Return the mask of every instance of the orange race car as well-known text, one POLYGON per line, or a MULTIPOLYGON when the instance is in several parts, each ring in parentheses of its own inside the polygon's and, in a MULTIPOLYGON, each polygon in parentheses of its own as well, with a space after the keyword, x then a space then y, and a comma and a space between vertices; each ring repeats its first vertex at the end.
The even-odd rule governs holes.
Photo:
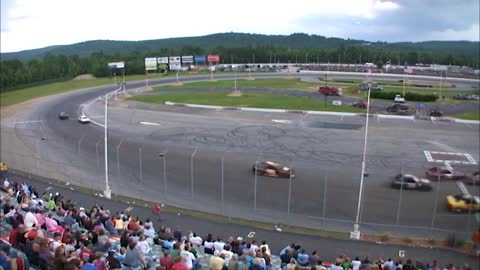
POLYGON ((259 175, 269 176, 273 177, 277 177, 294 178, 295 176, 295 171, 289 167, 283 166, 278 163, 270 161, 264 161, 256 163, 252 167, 252 169, 253 173, 257 173, 259 175))

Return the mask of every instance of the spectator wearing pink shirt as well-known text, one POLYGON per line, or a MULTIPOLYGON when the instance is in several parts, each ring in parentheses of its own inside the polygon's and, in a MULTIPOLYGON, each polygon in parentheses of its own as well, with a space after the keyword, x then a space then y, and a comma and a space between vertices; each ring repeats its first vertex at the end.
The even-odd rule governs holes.
POLYGON ((48 231, 53 233, 55 232, 59 232, 63 233, 64 229, 62 226, 58 225, 57 221, 56 220, 52 218, 52 214, 48 214, 48 217, 45 218, 45 224, 48 231))
POLYGON ((37 209, 35 209, 34 214, 34 215, 38 222, 38 224, 37 226, 41 228, 47 228, 43 225, 45 225, 45 216, 41 210, 37 209))

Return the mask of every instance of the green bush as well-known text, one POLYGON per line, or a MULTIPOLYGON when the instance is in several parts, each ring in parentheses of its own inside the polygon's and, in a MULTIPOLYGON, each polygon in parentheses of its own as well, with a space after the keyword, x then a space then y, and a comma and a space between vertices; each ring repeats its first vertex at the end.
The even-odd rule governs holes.
POLYGON ((412 93, 408 92, 405 94, 405 98, 408 102, 408 100, 415 101, 436 101, 438 97, 436 95, 430 94, 424 94, 412 93))
POLYGON ((389 240, 390 238, 390 234, 388 233, 382 233, 384 234, 380 235, 380 240, 381 242, 385 242, 389 240))
MULTIPOLYGON (((425 102, 432 101, 436 101, 438 97, 436 95, 428 94, 422 94, 407 92, 405 95, 405 99, 408 101, 420 101, 425 102)), ((375 91, 370 93, 371 97, 371 98, 384 99, 393 101, 396 95, 401 95, 401 93, 400 92, 396 92, 386 91, 388 92, 382 91, 375 91)))
POLYGON ((426 239, 426 240, 429 245, 435 245, 436 243, 436 239, 432 238, 434 237, 430 237, 426 239))
POLYGON ((406 238, 403 238, 403 241, 408 244, 412 243, 414 241, 410 238, 408 237, 404 237, 406 238))
POLYGON ((393 101, 395 97, 395 95, 401 94, 402 93, 393 92, 375 91, 371 91, 370 96, 372 97, 370 98, 385 99, 393 101))

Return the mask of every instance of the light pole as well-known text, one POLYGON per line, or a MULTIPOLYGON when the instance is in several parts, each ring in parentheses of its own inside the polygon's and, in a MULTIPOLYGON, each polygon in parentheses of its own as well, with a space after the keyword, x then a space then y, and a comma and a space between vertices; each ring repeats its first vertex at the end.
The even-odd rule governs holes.
POLYGON ((350 238, 353 239, 359 240, 360 238, 359 223, 359 218, 360 212, 363 193, 363 183, 365 175, 366 150, 368 135, 369 112, 370 92, 370 86, 368 89, 367 105, 366 124, 365 128, 364 147, 363 152, 362 165, 360 183, 358 199, 357 210, 354 226, 353 230, 350 234, 350 238))
POLYGON ((104 137, 105 167, 105 188, 104 195, 107 199, 111 199, 111 190, 109 185, 108 172, 108 132, 107 134, 108 127, 108 98, 111 93, 107 93, 105 97, 104 116, 104 137))

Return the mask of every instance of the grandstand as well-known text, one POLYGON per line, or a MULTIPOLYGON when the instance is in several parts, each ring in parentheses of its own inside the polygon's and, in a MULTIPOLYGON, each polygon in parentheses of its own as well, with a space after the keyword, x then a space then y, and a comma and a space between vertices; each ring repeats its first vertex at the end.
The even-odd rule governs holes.
POLYGON ((446 269, 450 270, 457 269, 466 270, 471 269, 466 265, 455 267, 449 264, 442 267, 435 261, 425 264, 418 262, 385 259, 353 258, 343 255, 333 258, 321 258, 317 251, 307 251, 298 243, 286 244, 279 254, 272 254, 267 240, 257 243, 253 238, 246 240, 240 237, 231 237, 223 239, 215 234, 200 236, 192 232, 181 232, 180 227, 170 228, 163 226, 161 219, 155 215, 161 212, 158 204, 148 219, 141 219, 135 216, 130 207, 116 214, 100 205, 93 204, 90 208, 78 207, 77 203, 57 192, 51 194, 48 189, 40 191, 22 181, 22 177, 3 170, 1 180, 0 209, 0 269, 45 269, 236 269, 253 269, 257 270, 278 269, 300 269, 343 270, 379 269, 383 270, 446 269))

